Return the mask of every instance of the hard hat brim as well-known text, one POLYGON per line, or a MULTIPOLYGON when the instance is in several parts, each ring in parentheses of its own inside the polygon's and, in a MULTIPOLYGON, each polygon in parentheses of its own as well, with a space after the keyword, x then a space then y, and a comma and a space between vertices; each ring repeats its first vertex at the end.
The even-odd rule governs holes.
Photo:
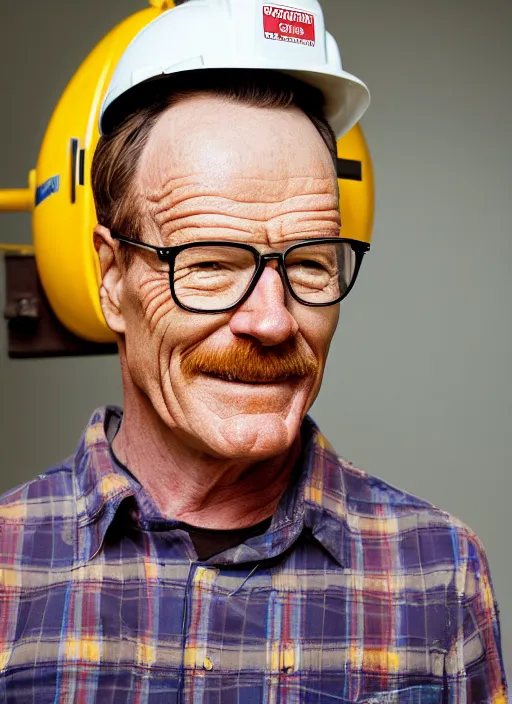
POLYGON ((292 76, 320 90, 325 97, 325 114, 338 140, 351 129, 361 118, 368 108, 370 103, 370 94, 366 85, 358 78, 347 72, 342 72, 340 76, 310 71, 296 70, 281 70, 281 72, 292 76))
MULTIPOLYGON (((294 68, 268 68, 246 69, 230 65, 219 66, 199 69, 202 73, 206 71, 227 70, 243 71, 247 70, 268 71, 288 75, 319 90, 323 94, 325 102, 325 115, 338 139, 350 130, 360 119, 370 104, 370 92, 361 80, 349 73, 342 71, 338 76, 313 71, 294 68)), ((111 97, 101 114, 99 126, 101 134, 109 134, 123 121, 128 114, 133 114, 137 109, 150 103, 156 94, 162 95, 167 80, 170 86, 172 77, 195 74, 198 69, 185 71, 160 73, 120 93, 118 97, 111 97)))

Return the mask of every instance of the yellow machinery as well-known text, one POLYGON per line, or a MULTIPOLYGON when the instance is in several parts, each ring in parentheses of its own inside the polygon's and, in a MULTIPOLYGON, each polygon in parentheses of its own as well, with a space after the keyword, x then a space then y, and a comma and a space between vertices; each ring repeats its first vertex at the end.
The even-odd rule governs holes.
MULTIPOLYGON (((173 8, 174 0, 150 0, 150 6, 131 16, 114 28, 94 49, 80 67, 65 90, 52 116, 43 141, 36 169, 30 172, 27 189, 0 190, 0 212, 32 212, 33 246, 0 245, 0 251, 15 251, 27 254, 34 253, 39 277, 52 310, 65 328, 84 340, 97 343, 112 343, 116 339, 104 321, 99 302, 99 270, 92 240, 92 233, 96 220, 89 174, 93 155, 99 136, 97 124, 100 106, 115 66, 129 42, 141 29, 161 12, 173 8)), ((360 127, 356 126, 338 143, 341 211, 343 218, 343 236, 370 242, 373 224, 374 202, 374 185, 371 158, 360 127)))

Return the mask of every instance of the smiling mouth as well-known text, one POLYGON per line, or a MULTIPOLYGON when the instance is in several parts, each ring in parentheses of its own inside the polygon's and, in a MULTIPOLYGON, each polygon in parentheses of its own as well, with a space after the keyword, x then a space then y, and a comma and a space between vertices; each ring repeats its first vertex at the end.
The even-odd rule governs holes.
POLYGON ((206 376, 218 380, 234 383, 258 386, 272 384, 279 384, 288 381, 292 378, 297 378, 290 375, 286 376, 260 379, 248 378, 241 378, 231 374, 227 374, 208 372, 202 372, 206 376))

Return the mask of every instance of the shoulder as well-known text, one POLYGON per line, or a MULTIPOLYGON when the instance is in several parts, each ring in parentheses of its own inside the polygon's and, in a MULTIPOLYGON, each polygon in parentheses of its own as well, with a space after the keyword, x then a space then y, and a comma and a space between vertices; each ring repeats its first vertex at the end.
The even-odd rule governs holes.
POLYGON ((9 524, 24 522, 28 524, 41 523, 48 519, 55 520, 63 520, 72 515, 76 516, 78 495, 92 491, 96 475, 90 473, 95 455, 102 455, 109 444, 105 435, 105 423, 112 414, 122 415, 121 410, 114 407, 104 407, 94 411, 80 439, 76 452, 55 466, 40 474, 35 478, 12 489, 0 496, 0 530, 9 524), (82 483, 82 490, 78 491, 78 482, 82 483))
POLYGON ((5 523, 12 519, 25 517, 30 519, 31 507, 51 504, 66 498, 74 493, 73 482, 72 458, 69 459, 39 475, 35 478, 12 489, 0 496, 0 523, 5 523), (20 513, 16 514, 18 508, 20 513))
POLYGON ((402 566, 434 572, 446 568, 447 573, 455 574, 457 590, 460 594, 468 588, 468 573, 488 572, 488 565, 484 547, 478 536, 466 523, 447 511, 422 498, 398 488, 380 478, 357 468, 342 458, 338 458, 345 491, 347 525, 354 538, 376 544, 388 543, 388 549, 394 549, 399 553, 402 566))
POLYGON ((356 467, 350 462, 338 457, 338 462, 346 495, 347 507, 349 511, 362 516, 390 518, 399 518, 413 515, 438 525, 452 527, 463 532, 470 530, 464 523, 445 510, 439 508, 429 501, 423 498, 399 488, 379 477, 368 473, 356 467))
POLYGON ((437 574, 441 580, 451 580, 456 575, 454 582, 462 592, 461 582, 465 580, 468 570, 488 570, 484 547, 474 531, 456 516, 425 499, 395 486, 386 481, 355 466, 337 453, 312 419, 308 417, 306 427, 312 438, 309 451, 310 471, 308 489, 308 500, 318 503, 336 520, 342 520, 348 543, 345 547, 352 563, 356 560, 358 567, 371 572, 375 567, 374 561, 385 561, 399 576, 410 572, 425 580, 425 573, 437 574))
POLYGON ((18 563, 35 550, 36 541, 38 552, 44 553, 44 544, 48 543, 50 549, 56 534, 61 535, 70 529, 76 521, 76 493, 71 460, 68 460, 33 479, 7 492, 0 497, 0 566, 4 567, 18 563))

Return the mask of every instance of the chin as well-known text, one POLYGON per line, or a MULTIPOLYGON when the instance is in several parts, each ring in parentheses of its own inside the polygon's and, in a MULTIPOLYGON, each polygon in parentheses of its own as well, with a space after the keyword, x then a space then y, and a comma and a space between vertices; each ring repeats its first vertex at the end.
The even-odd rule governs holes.
POLYGON ((300 431, 301 418, 293 415, 284 415, 264 412, 256 414, 241 414, 218 421, 205 438, 207 444, 219 455, 231 459, 239 459, 257 461, 269 459, 289 450, 300 431))
POLYGON ((271 458, 289 450, 299 433, 303 419, 310 405, 311 397, 316 385, 307 379, 299 383, 295 380, 273 385, 258 385, 236 384, 200 376, 190 382, 179 385, 177 396, 171 395, 165 399, 166 423, 185 443, 213 457, 256 462, 271 458))

